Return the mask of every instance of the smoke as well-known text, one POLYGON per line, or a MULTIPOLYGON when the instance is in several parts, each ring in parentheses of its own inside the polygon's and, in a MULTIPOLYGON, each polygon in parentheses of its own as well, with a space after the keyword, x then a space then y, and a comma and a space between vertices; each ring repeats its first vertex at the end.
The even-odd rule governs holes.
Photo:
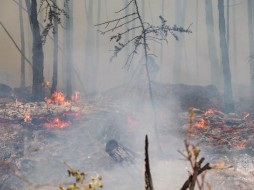
POLYGON ((160 137, 159 141, 162 148, 162 153, 158 150, 157 141, 154 134, 153 118, 153 114, 149 100, 146 96, 138 96, 133 94, 131 99, 129 94, 124 97, 110 101, 98 108, 97 112, 86 115, 83 123, 79 125, 75 125, 68 128, 60 129, 44 129, 34 132, 29 142, 27 149, 29 155, 19 160, 20 169, 27 179, 37 184, 66 184, 66 182, 74 182, 74 179, 68 177, 66 163, 73 168, 88 173, 90 176, 101 175, 103 179, 102 181, 105 190, 109 189, 113 190, 122 189, 144 189, 144 147, 145 135, 148 134, 149 140, 149 145, 150 165, 155 187, 157 189, 179 189, 184 181, 187 177, 187 173, 185 169, 188 163, 179 160, 180 155, 176 150, 183 150, 183 136, 180 136, 174 129, 170 120, 174 114, 165 106, 157 104, 157 109, 159 120, 159 129, 160 137), (114 139, 121 144, 136 153, 135 164, 121 164, 114 161, 105 151, 106 144, 110 139, 114 139))

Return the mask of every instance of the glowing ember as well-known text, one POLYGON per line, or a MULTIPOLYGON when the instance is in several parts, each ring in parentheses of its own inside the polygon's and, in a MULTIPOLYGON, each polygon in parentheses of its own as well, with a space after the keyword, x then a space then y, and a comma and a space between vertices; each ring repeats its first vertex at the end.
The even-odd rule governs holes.
POLYGON ((55 117, 53 118, 49 121, 46 123, 40 124, 44 127, 49 128, 63 128, 67 127, 71 125, 71 122, 60 121, 62 120, 58 117, 55 117))
POLYGON ((209 129, 209 126, 205 125, 205 121, 206 120, 202 119, 200 120, 193 125, 197 128, 204 129, 209 129))
POLYGON ((212 109, 208 109, 205 113, 205 115, 214 115, 215 113, 216 112, 212 109))
POLYGON ((65 105, 70 105, 70 102, 69 101, 65 101, 65 97, 63 93, 61 92, 55 91, 51 96, 51 98, 47 98, 46 96, 45 100, 47 104, 53 104, 53 103, 65 105))
POLYGON ((24 117, 24 122, 26 122, 26 123, 30 121, 31 120, 30 115, 31 114, 26 113, 24 117))

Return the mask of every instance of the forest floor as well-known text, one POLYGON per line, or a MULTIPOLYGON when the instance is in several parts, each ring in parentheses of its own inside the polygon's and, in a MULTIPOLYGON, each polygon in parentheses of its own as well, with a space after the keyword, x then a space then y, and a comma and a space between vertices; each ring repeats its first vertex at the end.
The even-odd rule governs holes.
MULTIPOLYGON (((155 189, 180 189, 184 182, 189 177, 186 169, 190 167, 177 151, 184 151, 184 141, 188 127, 188 111, 174 108, 175 104, 168 101, 167 91, 159 90, 156 96, 161 98, 156 100, 158 112, 158 125, 160 137, 159 141, 163 152, 158 151, 157 144, 152 123, 149 101, 145 101, 146 97, 137 98, 133 96, 123 97, 122 89, 115 89, 94 98, 86 98, 71 104, 54 104, 8 101, 2 100, 0 108, 1 123, 0 138, 0 189, 12 190, 17 189, 59 189, 59 185, 66 185, 75 180, 67 176, 67 168, 65 163, 74 168, 92 175, 100 174, 103 178, 104 189, 144 189, 143 165, 144 153, 144 143, 145 135, 148 134, 150 141, 149 151, 151 160, 150 165, 155 189), (114 162, 105 151, 105 145, 110 139, 115 139, 138 154, 134 165, 122 165, 114 162)), ((226 114, 222 112, 206 115, 206 106, 202 106, 195 110, 196 119, 194 124, 193 137, 193 142, 201 147, 201 156, 205 157, 207 162, 213 164, 221 162, 234 167, 228 169, 207 171, 207 182, 211 184, 213 189, 254 189, 253 177, 254 173, 254 155, 252 138, 254 134, 254 126, 252 122, 252 113, 240 115, 241 109, 234 115, 226 114)))

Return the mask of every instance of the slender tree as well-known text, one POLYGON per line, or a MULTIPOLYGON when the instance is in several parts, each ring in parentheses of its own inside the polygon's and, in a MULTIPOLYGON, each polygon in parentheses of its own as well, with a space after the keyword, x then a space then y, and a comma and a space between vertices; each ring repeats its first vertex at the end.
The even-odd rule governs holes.
POLYGON ((226 38, 226 30, 224 12, 224 0, 218 0, 219 20, 219 25, 220 39, 221 59, 222 63, 222 67, 224 83, 224 108, 226 112, 229 112, 234 110, 233 96, 232 92, 231 75, 230 67, 229 62, 228 50, 226 38))
POLYGON ((227 30, 226 28, 227 34, 227 39, 226 37, 228 45, 229 48, 229 29, 230 15, 229 2, 229 0, 227 0, 227 23, 226 21, 227 25, 227 30))
POLYGON ((216 49, 215 39, 214 24, 213 14, 212 5, 212 0, 205 0, 206 19, 208 43, 209 56, 210 62, 210 67, 211 71, 210 75, 212 84, 217 85, 219 84, 220 72, 218 61, 218 59, 216 49))
POLYGON ((249 42, 249 52, 250 60, 249 58, 250 65, 250 69, 251 85, 251 93, 252 101, 254 101, 254 42, 253 25, 253 16, 252 12, 253 8, 254 5, 252 0, 248 0, 248 5, 247 3, 248 9, 248 26, 249 42))
POLYGON ((96 80, 94 80, 96 73, 96 68, 98 63, 96 63, 94 53, 92 52, 95 52, 95 45, 94 40, 95 42, 95 36, 93 28, 94 10, 93 12, 95 1, 93 0, 88 0, 88 6, 86 12, 87 12, 86 19, 87 26, 86 28, 85 47, 85 74, 86 88, 88 92, 92 93, 96 91, 96 80))
MULTIPOLYGON (((165 44, 161 43, 160 50, 160 67, 161 69, 164 61, 163 58, 164 53, 163 49, 164 51, 164 46, 163 45, 165 44)), ((162 0, 161 6, 161 10, 162 16, 164 16, 165 4, 165 0, 162 0)), ((162 81, 162 76, 161 71, 160 69, 160 78, 162 81)))
POLYGON ((198 53, 199 37, 198 39, 199 34, 198 30, 199 22, 199 0, 196 0, 196 19, 195 17, 196 25, 195 23, 196 29, 196 33, 195 48, 195 54, 196 70, 196 74, 197 80, 199 83, 199 64, 198 53))
MULTIPOLYGON (((128 29, 122 32, 120 32, 110 37, 110 40, 116 41, 117 45, 115 45, 114 54, 111 59, 116 57, 127 45, 133 44, 134 47, 127 59, 125 65, 128 69, 130 67, 135 55, 139 52, 137 51, 142 48, 144 53, 145 65, 144 63, 147 79, 149 96, 153 112, 154 118, 153 116, 154 122, 153 124, 155 132, 155 136, 159 142, 159 136, 157 128, 157 116, 155 104, 152 91, 150 67, 148 64, 149 52, 149 41, 156 41, 158 42, 163 41, 167 41, 168 34, 172 34, 177 40, 177 37, 174 31, 181 32, 185 32, 190 33, 189 29, 185 29, 181 27, 176 26, 172 27, 166 24, 166 20, 161 16, 159 17, 161 21, 161 26, 154 26, 144 21, 139 11, 139 7, 136 0, 130 0, 128 4, 124 8, 117 12, 119 13, 126 9, 127 6, 134 4, 135 8, 134 12, 124 16, 108 21, 95 25, 97 27, 102 25, 106 27, 104 31, 98 31, 102 34, 106 34, 106 33, 118 30, 123 27, 128 23, 122 23, 121 21, 125 20, 126 17, 130 17, 135 16, 129 22, 137 21, 138 25, 134 27, 128 29), (138 31, 139 34, 131 38, 128 42, 124 43, 121 38, 127 33, 131 32, 133 31, 138 31)), ((160 144, 158 141, 158 147, 161 151, 160 144)))
POLYGON ((44 64, 44 55, 43 51, 42 42, 40 31, 40 29, 37 17, 37 0, 31 0, 31 13, 30 17, 32 29, 33 39, 33 49, 32 47, 33 55, 32 59, 33 65, 33 78, 32 93, 34 101, 43 100, 44 96, 43 86, 42 86, 44 78, 43 74, 44 64))
MULTIPOLYGON (((52 94, 57 90, 58 72, 58 18, 59 20, 58 15, 54 17, 53 35, 54 41, 53 39, 54 43, 53 58, 53 74, 52 81, 51 94, 52 94)), ((57 13, 57 7, 55 6, 53 8, 55 13, 56 11, 57 13)), ((53 0, 53 2, 56 6, 57 4, 57 0, 53 0)))
POLYGON ((68 16, 65 20, 65 30, 64 41, 65 46, 64 49, 65 49, 64 53, 65 69, 66 67, 64 75, 66 76, 65 81, 64 81, 66 85, 66 95, 67 99, 70 99, 72 95, 72 83, 73 67, 72 63, 73 57, 73 17, 73 0, 67 0, 65 6, 65 11, 68 16))
MULTIPOLYGON (((180 76, 181 68, 183 64, 184 56, 184 35, 182 35, 180 34, 178 38, 180 40, 175 42, 175 53, 174 57, 173 74, 173 83, 177 83, 180 82, 180 76)), ((175 24, 180 26, 184 26, 186 9, 186 0, 175 0, 175 24)))
MULTIPOLYGON (((21 46, 21 50, 25 56, 25 48, 24 31, 23 15, 22 12, 22 0, 19 0, 19 4, 20 4, 19 8, 20 30, 20 34, 21 46)), ((21 74, 20 83, 20 87, 25 87, 26 83, 25 78, 26 78, 25 67, 25 58, 22 54, 21 57, 21 74)))
MULTIPOLYGON (((237 63, 237 45, 236 30, 236 11, 235 13, 236 9, 235 6, 234 4, 232 14, 233 14, 233 19, 232 17, 233 21, 233 56, 234 74, 233 73, 234 78, 234 82, 236 85, 238 80, 237 63)), ((235 5, 235 1, 236 2, 235 0, 233 1, 235 5)))

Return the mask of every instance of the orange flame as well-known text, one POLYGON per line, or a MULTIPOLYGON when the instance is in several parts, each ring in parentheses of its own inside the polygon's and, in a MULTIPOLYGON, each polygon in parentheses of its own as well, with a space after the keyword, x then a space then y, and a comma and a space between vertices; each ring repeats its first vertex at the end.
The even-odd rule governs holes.
POLYGON ((197 128, 204 129, 209 129, 209 126, 205 125, 205 121, 206 120, 202 119, 200 120, 193 125, 197 128))
POLYGON ((31 114, 26 113, 24 117, 24 122, 26 122, 26 123, 30 121, 31 120, 30 115, 31 114))
POLYGON ((45 100, 47 104, 52 104, 54 103, 64 105, 70 105, 70 102, 69 101, 65 101, 65 97, 63 93, 61 92, 55 91, 51 96, 51 98, 47 98, 47 97, 43 100, 45 100))
POLYGON ((58 117, 56 117, 54 118, 50 121, 47 123, 43 123, 42 126, 48 128, 63 128, 67 127, 71 125, 71 122, 60 121, 62 120, 58 117))

